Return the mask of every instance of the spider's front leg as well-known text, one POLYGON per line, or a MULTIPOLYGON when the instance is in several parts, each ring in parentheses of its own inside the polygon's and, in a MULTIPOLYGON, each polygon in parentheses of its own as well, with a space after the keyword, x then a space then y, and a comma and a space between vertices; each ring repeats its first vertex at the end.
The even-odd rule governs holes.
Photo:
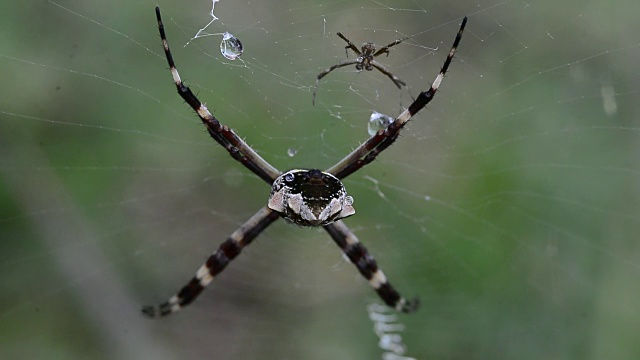
POLYGON ((164 50, 174 83, 180 96, 188 103, 197 114, 206 127, 208 132, 213 139, 228 151, 232 157, 266 182, 271 183, 276 177, 280 175, 280 172, 267 162, 239 137, 227 126, 222 124, 218 120, 184 83, 181 79, 175 64, 173 58, 167 39, 159 7, 156 7, 156 16, 158 27, 164 50))
POLYGON ((409 38, 410 37, 404 37, 404 38, 396 40, 393 42, 381 48, 376 52, 373 55, 374 58, 384 53, 388 57, 390 52, 389 49, 390 48, 401 43, 409 38))
POLYGON ((339 37, 346 42, 349 45, 345 46, 345 51, 347 58, 348 56, 348 51, 346 50, 350 49, 355 52, 356 57, 358 57, 362 55, 361 51, 348 39, 340 32, 338 32, 337 35, 339 37))
POLYGON ((413 103, 404 111, 385 129, 380 130, 337 163, 326 171, 334 175, 340 179, 343 179, 370 163, 383 151, 396 141, 400 132, 408 121, 428 104, 431 102, 439 88, 450 65, 460 42, 468 19, 464 17, 454 41, 453 45, 438 74, 429 89, 420 93, 413 103))

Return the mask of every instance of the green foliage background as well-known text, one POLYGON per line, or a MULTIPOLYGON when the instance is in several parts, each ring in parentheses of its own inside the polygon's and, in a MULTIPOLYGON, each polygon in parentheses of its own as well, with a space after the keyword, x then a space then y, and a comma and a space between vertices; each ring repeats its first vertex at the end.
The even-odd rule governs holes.
MULTIPOLYGON (((385 59, 413 87, 400 98, 403 106, 434 78, 464 14, 470 16, 459 54, 433 103, 412 121, 398 142, 369 167, 344 182, 355 199, 357 214, 348 221, 394 283, 406 296, 420 295, 423 306, 417 314, 400 315, 409 356, 422 359, 632 359, 640 357, 639 227, 638 102, 640 48, 636 3, 620 1, 474 3, 470 2, 326 2, 298 1, 217 3, 218 17, 244 41, 246 67, 221 62, 216 49, 219 38, 213 36, 182 47, 207 18, 208 3, 161 2, 169 38, 181 74, 213 112, 279 168, 328 167, 366 138, 366 122, 372 109, 391 114, 399 112, 397 90, 376 74, 333 73, 319 86, 319 104, 312 108, 310 89, 319 70, 343 58, 342 44, 332 33, 342 31, 357 41, 395 38, 392 28, 414 36, 415 44, 439 48, 434 53, 418 46, 401 45, 385 59)), ((368 359, 382 356, 365 308, 377 298, 321 230, 299 229, 281 222, 273 226, 245 251, 194 305, 170 318, 150 321, 139 314, 140 305, 163 300, 189 278, 207 254, 266 201, 267 187, 237 164, 210 140, 190 109, 175 94, 161 49, 151 2, 20 1, 0 3, 0 327, 0 359, 162 359, 187 358, 244 359, 368 359)))

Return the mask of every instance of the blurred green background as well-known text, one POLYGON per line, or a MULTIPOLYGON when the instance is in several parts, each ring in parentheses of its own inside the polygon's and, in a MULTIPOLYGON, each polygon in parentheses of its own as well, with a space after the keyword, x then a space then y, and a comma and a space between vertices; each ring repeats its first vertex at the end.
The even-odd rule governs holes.
MULTIPOLYGON (((346 222, 367 247, 395 286, 407 297, 420 296, 423 308, 415 314, 397 316, 408 357, 423 359, 639 359, 640 189, 638 102, 640 48, 636 4, 629 1, 538 2, 314 1, 222 1, 216 4, 217 21, 208 30, 214 33, 228 31, 239 37, 246 48, 241 61, 229 62, 218 54, 219 36, 204 37, 184 46, 209 20, 210 2, 161 1, 168 36, 180 74, 211 110, 277 168, 310 167, 328 168, 367 138, 367 121, 374 110, 394 116, 432 82, 448 52, 463 15, 470 21, 450 71, 434 101, 409 123, 398 142, 365 169, 344 181, 358 213, 346 222), (358 44, 369 40, 383 45, 403 35, 413 36, 380 60, 410 86, 400 93, 384 75, 345 68, 321 80, 315 107, 310 104, 316 74, 344 58, 344 43, 333 34, 339 30, 358 44)), ((230 158, 206 133, 196 116, 174 91, 157 32, 152 1, 4 1, 0 9, 0 359, 373 359, 383 357, 366 306, 380 301, 323 230, 300 228, 278 221, 241 254, 192 306, 164 320, 142 318, 139 307, 165 300, 185 283, 211 251, 267 201, 269 187, 230 158)))

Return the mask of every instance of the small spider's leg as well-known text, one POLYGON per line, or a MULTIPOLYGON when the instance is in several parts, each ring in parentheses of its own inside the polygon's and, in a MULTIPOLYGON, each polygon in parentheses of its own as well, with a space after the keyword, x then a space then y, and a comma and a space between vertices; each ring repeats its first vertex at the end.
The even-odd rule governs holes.
POLYGON ((404 111, 385 129, 380 130, 348 155, 326 171, 341 179, 343 179, 364 166, 372 162, 377 156, 381 152, 390 146, 397 138, 399 133, 407 122, 433 99, 450 65, 461 39, 465 27, 467 22, 467 17, 464 17, 451 49, 439 73, 431 86, 427 91, 421 92, 413 103, 404 111))
POLYGON ((169 46, 164 29, 159 8, 156 6, 156 13, 159 30, 168 64, 175 84, 179 94, 196 112, 206 127, 211 137, 227 150, 233 158, 242 164, 270 185, 281 173, 260 156, 247 144, 241 139, 228 127, 222 124, 211 114, 207 108, 182 81, 174 62, 169 46))
POLYGON ((408 313, 416 310, 419 305, 418 299, 408 300, 400 295, 394 287, 389 282, 383 272, 379 268, 374 258, 368 252, 364 246, 359 242, 357 238, 342 221, 337 221, 332 224, 323 227, 330 235, 343 252, 357 268, 386 304, 396 310, 408 313))
POLYGON ((315 100, 317 89, 320 79, 327 75, 332 71, 339 68, 344 67, 350 65, 357 64, 360 62, 357 60, 346 60, 344 61, 339 63, 328 68, 319 74, 317 77, 314 89, 312 101, 312 104, 315 105, 315 100))
POLYGON ((371 65, 391 79, 400 90, 402 86, 406 86, 406 83, 394 75, 385 67, 381 64, 374 60, 371 60, 370 63, 371 65))
POLYGON ((381 48, 373 54, 373 57, 376 57, 384 53, 388 56, 389 54, 389 48, 390 48, 401 43, 409 38, 410 37, 404 37, 404 38, 396 40, 393 42, 381 48))
POLYGON ((179 310, 187 305, 197 298, 197 297, 212 280, 217 275, 240 253, 243 248, 251 243, 263 230, 280 217, 278 213, 274 212, 265 206, 255 214, 238 229, 232 233, 229 237, 207 260, 198 270, 193 278, 175 295, 162 304, 155 306, 144 306, 141 311, 149 317, 166 316, 179 310))
POLYGON ((347 49, 351 49, 357 56, 361 56, 362 54, 360 50, 348 39, 340 32, 338 32, 337 35, 338 36, 346 42, 349 45, 345 46, 345 52, 348 58, 348 54, 347 49))

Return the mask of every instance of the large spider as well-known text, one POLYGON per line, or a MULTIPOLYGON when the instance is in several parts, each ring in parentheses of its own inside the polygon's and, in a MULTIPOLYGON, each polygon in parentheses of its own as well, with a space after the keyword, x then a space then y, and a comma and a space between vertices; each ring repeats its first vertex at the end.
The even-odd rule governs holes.
POLYGON ((161 39, 173 79, 180 95, 197 113, 212 138, 227 150, 231 156, 271 186, 270 196, 267 205, 263 207, 228 237, 197 271, 194 277, 175 295, 157 306, 144 306, 142 312, 151 317, 168 315, 191 303, 216 276, 248 245, 266 228, 281 217, 300 226, 323 227, 387 305, 403 312, 411 312, 417 309, 418 300, 407 300, 394 289, 375 261, 358 239, 340 219, 353 215, 355 211, 352 205, 353 200, 346 192, 341 180, 345 178, 371 162, 397 139, 400 131, 413 116, 431 101, 442 81, 460 41, 467 19, 463 20, 450 52, 429 90, 420 93, 416 100, 385 129, 378 132, 340 161, 326 171, 315 169, 295 169, 282 173, 267 162, 229 128, 218 121, 182 81, 175 66, 166 37, 159 8, 155 8, 161 39))
POLYGON ((336 35, 349 44, 345 48, 345 52, 348 58, 348 49, 350 49, 356 54, 357 58, 353 60, 345 60, 328 68, 319 74, 317 77, 312 100, 312 104, 315 104, 315 100, 317 89, 320 79, 327 75, 332 71, 339 68, 355 64, 355 68, 359 71, 364 70, 370 71, 375 68, 392 80, 399 89, 403 86, 406 86, 406 83, 395 76, 381 64, 377 62, 374 58, 382 54, 389 55, 389 48, 398 44, 399 44, 408 38, 408 37, 396 40, 376 51, 375 44, 370 42, 364 43, 360 50, 348 39, 339 31, 336 35))

